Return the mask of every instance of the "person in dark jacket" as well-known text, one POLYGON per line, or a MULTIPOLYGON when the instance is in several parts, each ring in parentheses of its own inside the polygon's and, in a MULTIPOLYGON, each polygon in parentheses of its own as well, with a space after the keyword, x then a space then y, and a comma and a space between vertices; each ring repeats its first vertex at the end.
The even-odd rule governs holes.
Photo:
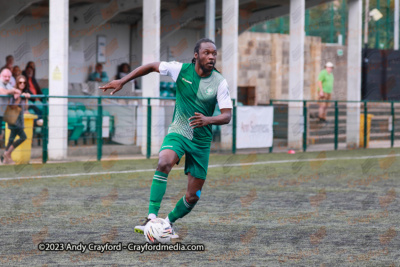
POLYGON ((42 93, 41 89, 36 80, 34 76, 34 70, 31 66, 27 66, 27 67, 25 70, 25 75, 27 79, 27 86, 25 90, 24 89, 24 93, 28 93, 32 95, 41 95, 42 93))

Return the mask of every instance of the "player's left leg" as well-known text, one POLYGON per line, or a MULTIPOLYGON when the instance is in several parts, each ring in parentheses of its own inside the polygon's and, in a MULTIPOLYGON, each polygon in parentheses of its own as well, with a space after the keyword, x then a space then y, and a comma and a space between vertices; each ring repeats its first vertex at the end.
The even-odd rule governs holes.
MULTIPOLYGON (((326 102, 324 108, 324 118, 326 121, 327 114, 327 110, 329 106, 330 103, 328 102, 326 102)), ((331 100, 331 94, 329 93, 324 93, 326 101, 327 100, 331 100)))
POLYGON ((165 219, 171 223, 172 223, 190 213, 200 198, 202 188, 206 179, 209 159, 210 148, 210 144, 206 143, 200 143, 192 142, 189 144, 189 148, 186 153, 185 168, 185 172, 188 176, 188 184, 187 188, 186 193, 177 203, 175 207, 168 215, 169 216, 165 219))
POLYGON ((148 215, 144 222, 140 225, 135 226, 134 231, 143 235, 145 226, 150 220, 156 218, 158 214, 160 208, 161 202, 166 191, 167 183, 167 178, 169 173, 174 165, 179 163, 180 159, 184 153, 184 144, 181 140, 179 136, 178 137, 172 134, 168 134, 164 139, 163 144, 160 150, 159 156, 159 160, 158 164, 157 169, 154 175, 150 191, 150 197, 149 210, 148 215))
POLYGON ((186 193, 177 203, 175 207, 168 215, 167 219, 170 223, 174 223, 178 219, 182 218, 191 212, 191 211, 197 203, 200 198, 202 188, 204 184, 205 180, 203 179, 197 178, 188 173, 188 184, 186 193))

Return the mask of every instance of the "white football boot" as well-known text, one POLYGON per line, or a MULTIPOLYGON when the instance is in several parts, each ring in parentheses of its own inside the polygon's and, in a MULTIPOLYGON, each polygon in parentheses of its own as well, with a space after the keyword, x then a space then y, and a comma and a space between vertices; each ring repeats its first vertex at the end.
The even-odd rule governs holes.
POLYGON ((146 218, 144 223, 141 225, 139 225, 135 226, 134 231, 135 232, 140 234, 144 234, 144 229, 147 223, 151 220, 150 218, 146 218))

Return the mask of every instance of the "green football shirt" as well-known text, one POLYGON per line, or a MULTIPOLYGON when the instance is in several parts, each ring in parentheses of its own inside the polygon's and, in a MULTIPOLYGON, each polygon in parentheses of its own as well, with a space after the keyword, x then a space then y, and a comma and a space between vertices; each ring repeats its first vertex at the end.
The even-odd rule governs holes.
POLYGON ((195 70, 195 64, 190 63, 168 62, 161 62, 159 68, 160 74, 169 76, 177 83, 176 98, 176 102, 172 122, 169 127, 168 133, 176 133, 182 135, 190 140, 204 142, 211 142, 212 138, 212 125, 192 129, 189 125, 189 118, 195 115, 195 111, 206 116, 212 116, 217 102, 220 109, 228 108, 232 108, 232 103, 227 82, 221 74, 215 70, 207 77, 200 77, 195 70))
POLYGON ((318 77, 318 80, 322 82, 322 87, 324 92, 327 93, 332 93, 333 89, 334 79, 334 77, 332 73, 329 74, 326 70, 327 69, 325 69, 321 71, 318 77))

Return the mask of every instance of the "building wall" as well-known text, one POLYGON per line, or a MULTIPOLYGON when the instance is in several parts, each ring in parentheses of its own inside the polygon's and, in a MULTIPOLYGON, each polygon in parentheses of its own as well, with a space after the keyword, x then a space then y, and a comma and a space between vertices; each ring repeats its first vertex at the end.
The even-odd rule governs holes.
MULTIPOLYGON (((197 30, 182 29, 170 34, 164 34, 165 37, 161 37, 160 58, 161 61, 178 61, 184 63, 192 62, 191 61, 193 57, 193 51, 196 41, 201 38, 201 31, 197 30)), ((141 65, 142 53, 142 22, 140 22, 131 28, 132 39, 131 50, 131 65, 133 69, 141 65)), ((170 77, 161 76, 160 81, 170 82, 172 81, 170 77)), ((139 78, 139 85, 141 82, 139 78)))
MULTIPOLYGON (((239 37, 239 63, 238 86, 255 86, 256 90, 256 102, 259 104, 268 104, 270 99, 288 99, 289 75, 289 35, 249 32, 244 32, 239 37)), ((347 60, 346 47, 338 45, 329 45, 321 43, 321 39, 318 37, 307 36, 305 39, 304 60, 304 99, 317 99, 317 82, 319 72, 323 69, 326 62, 331 61, 336 67, 333 72, 335 79, 335 86, 333 95, 333 99, 346 100, 346 93, 347 79, 346 72, 347 60), (343 56, 338 56, 338 50, 343 50, 343 56)), ((221 68, 221 51, 219 51, 216 68, 221 68)))
MULTIPOLYGON (((95 25, 88 25, 71 19, 70 23, 69 76, 69 83, 79 83, 86 82, 96 63, 96 39, 98 35, 106 35, 106 53, 107 61, 104 65, 104 69, 111 80, 115 77, 118 65, 125 62, 131 63, 132 68, 140 66, 142 59, 142 27, 141 22, 133 26, 126 24, 113 24, 107 23, 95 29, 95 25)), ((289 45, 289 35, 247 32, 239 35, 239 63, 238 86, 256 86, 256 103, 263 104, 268 103, 269 99, 286 99, 288 95, 289 45)), ((36 77, 44 80, 43 86, 47 87, 48 71, 48 32, 49 26, 47 17, 37 17, 27 16, 22 18, 18 17, 10 21, 0 29, 0 66, 5 65, 5 56, 9 54, 13 55, 15 59, 15 65, 19 65, 23 70, 28 61, 35 61, 37 68, 36 77)), ((337 66, 334 70, 335 84, 333 99, 346 100, 346 81, 347 51, 345 46, 321 44, 320 38, 307 36, 305 40, 305 54, 304 99, 316 99, 317 93, 317 80, 319 72, 327 61, 331 61, 337 66), (343 55, 339 57, 338 50, 343 50, 343 55)), ((164 34, 161 40, 161 49, 160 54, 161 60, 168 61, 176 60, 182 62, 190 62, 193 57, 193 49, 197 40, 203 36, 203 30, 196 30, 182 29, 170 34, 164 34)), ((219 49, 216 67, 221 71, 221 53, 219 49)), ((220 36, 216 35, 217 47, 220 48, 220 36)), ((171 81, 170 77, 161 77, 161 81, 171 81)))
POLYGON ((35 61, 37 69, 36 72, 36 77, 40 79, 48 79, 48 50, 49 44, 48 33, 49 27, 48 18, 40 17, 42 18, 24 17, 22 18, 16 17, 1 27, 0 32, 0 64, 2 67, 5 63, 5 57, 8 55, 13 55, 15 63, 14 64, 19 66, 23 71, 28 61, 35 61))
POLYGON ((103 66, 103 70, 107 72, 110 80, 114 78, 117 73, 117 67, 122 63, 130 63, 129 50, 130 26, 126 24, 114 24, 106 23, 98 27, 98 29, 91 31, 92 26, 82 28, 70 21, 70 36, 69 65, 70 70, 69 77, 69 83, 78 83, 87 81, 90 73, 94 71, 94 67, 96 63, 97 40, 97 36, 101 35, 106 37, 106 62, 103 66))
MULTIPOLYGON (((93 70, 96 63, 96 43, 97 35, 102 35, 106 36, 106 53, 107 61, 104 65, 104 71, 106 71, 111 79, 116 75, 118 65, 124 62, 129 62, 129 49, 130 26, 126 24, 113 24, 107 23, 94 30, 95 25, 83 25, 78 22, 71 21, 69 31, 69 83, 76 83, 86 82, 91 71, 93 70)), ((35 61, 37 70, 36 75, 37 79, 48 80, 49 38, 49 28, 48 17, 43 17, 37 18, 30 16, 11 20, 0 29, 0 35, 1 39, 0 46, 0 65, 4 66, 6 55, 12 54, 15 59, 15 64, 24 69, 28 61, 35 61)))

